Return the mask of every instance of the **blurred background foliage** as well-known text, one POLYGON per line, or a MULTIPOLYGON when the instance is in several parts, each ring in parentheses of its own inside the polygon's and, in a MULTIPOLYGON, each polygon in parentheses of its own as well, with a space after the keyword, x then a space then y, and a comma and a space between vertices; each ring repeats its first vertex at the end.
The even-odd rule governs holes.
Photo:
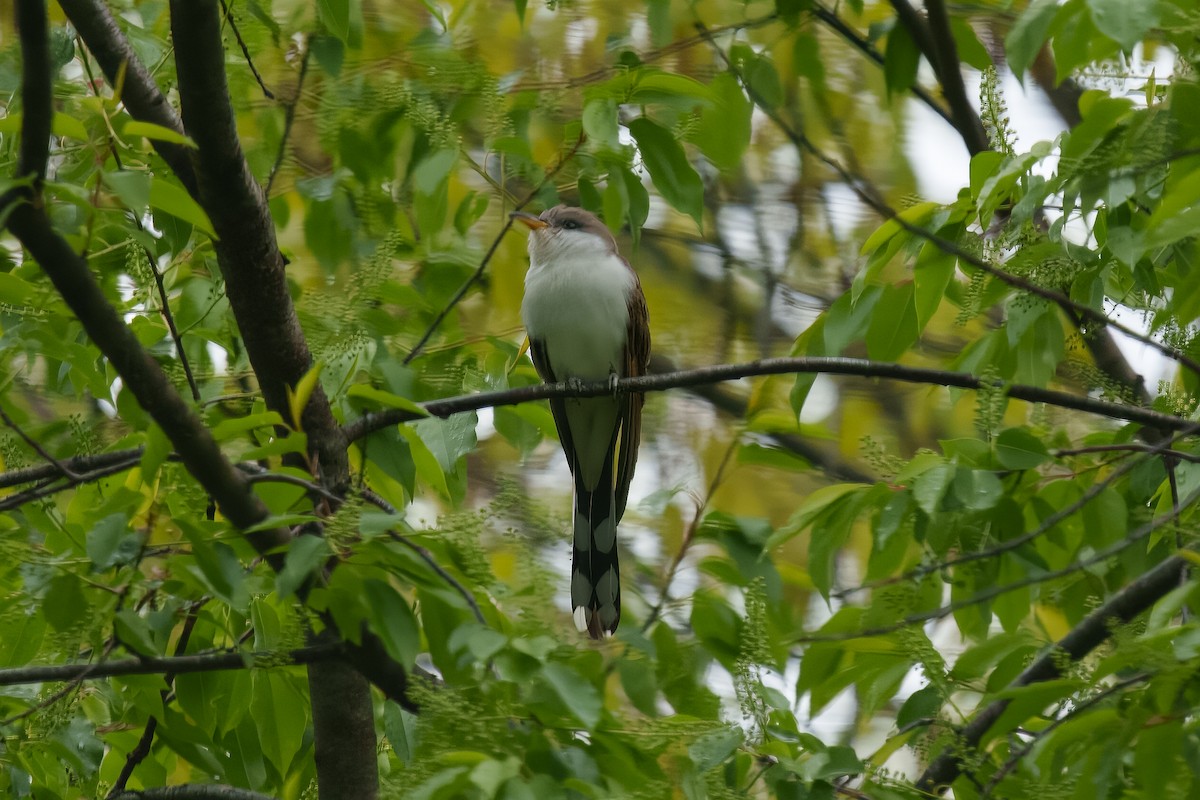
MULTIPOLYGON (((339 421, 423 401, 538 382, 519 346, 525 237, 507 228, 509 211, 570 203, 601 213, 642 277, 659 371, 788 355, 849 356, 984 377, 982 392, 856 376, 786 375, 648 395, 639 470, 621 532, 626 617, 617 637, 596 647, 577 638, 566 610, 571 482, 545 404, 510 405, 378 430, 351 445, 356 488, 316 537, 300 537, 276 575, 219 515, 34 264, 10 241, 0 256, 0 407, 11 421, 0 445, 6 477, 44 462, 18 429, 58 460, 136 452, 115 471, 72 486, 7 479, 0 528, 0 660, 5 667, 232 650, 245 653, 250 670, 6 686, 0 693, 0 791, 14 797, 103 797, 110 789, 213 780, 285 798, 315 796, 308 686, 287 660, 324 609, 347 631, 365 620, 400 662, 440 679, 415 682, 420 715, 376 701, 384 793, 406 797, 926 797, 920 774, 939 754, 956 753, 955 797, 1183 797, 1196 790, 1196 639, 1191 581, 1086 658, 1066 658, 1055 681, 1018 685, 1033 658, 1179 549, 1190 555, 1199 468, 1187 425, 1196 410, 1196 203, 1200 198, 1196 4, 1190 0, 1088 0, 927 4, 928 14, 903 2, 420 2, 225 0, 225 61, 246 161, 267 191, 300 320, 339 421), (1007 398, 1008 382, 1109 402, 1109 417, 1007 398), (964 744, 961 725, 994 701, 1010 701, 988 733, 964 744), (295 590, 330 555, 339 567, 302 605, 295 590), (1157 429, 1120 421, 1137 406, 1167 415, 1157 429), (153 718, 150 750, 132 759, 153 718)), ((217 270, 208 218, 151 146, 179 135, 130 118, 58 7, 51 6, 56 108, 47 208, 142 342, 200 410, 229 457, 259 465, 258 493, 278 518, 298 525, 314 507, 282 455, 304 450, 303 430, 282 436, 260 396, 217 270), (163 316, 164 296, 180 336, 181 352, 163 316)), ((124 33, 170 99, 175 80, 167 3, 110 2, 124 33)), ((0 159, 14 171, 21 65, 5 1, 0 159)))

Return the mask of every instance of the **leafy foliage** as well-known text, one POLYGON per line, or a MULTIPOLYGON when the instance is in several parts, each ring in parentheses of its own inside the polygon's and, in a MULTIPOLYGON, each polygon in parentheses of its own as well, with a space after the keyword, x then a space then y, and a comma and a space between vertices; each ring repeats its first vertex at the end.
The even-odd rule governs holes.
MULTIPOLYGON (((669 5, 494 7, 246 0, 225 21, 226 64, 245 162, 267 192, 291 297, 314 364, 270 407, 230 303, 213 213, 167 163, 162 144, 197 151, 196 137, 136 116, 100 78, 95 55, 58 15, 50 43, 58 111, 43 207, 152 360, 169 375, 270 515, 239 531, 174 455, 179 443, 146 411, 29 251, 0 253, 0 408, 5 420, 0 528, 0 793, 15 797, 87 797, 183 782, 222 783, 286 798, 315 796, 314 738, 339 735, 315 723, 309 684, 293 661, 321 630, 358 645, 369 635, 411 676, 411 707, 375 702, 382 792, 400 797, 924 797, 949 782, 956 796, 1189 797, 1197 764, 1195 581, 1146 584, 1172 565, 1192 564, 1200 473, 1194 428, 1200 301, 1195 259, 1200 174, 1195 3, 1034 0, 1008 21, 989 4, 906 22, 906 3, 669 5), (730 424, 696 409, 731 406, 728 395, 649 395, 641 471, 660 483, 634 499, 622 528, 626 616, 618 637, 595 647, 578 641, 562 608, 569 487, 543 404, 506 404, 438 417, 426 402, 536 384, 517 331, 524 243, 505 234, 508 211, 564 202, 600 213, 642 270, 658 352, 687 361, 733 361, 759 355, 854 356, 978 381, 978 392, 843 379, 835 386, 811 370, 758 381, 730 424), (903 151, 908 103, 932 104, 971 148, 964 112, 991 145, 966 163, 951 201, 919 200, 921 170, 903 151), (1021 141, 1003 71, 1069 100, 1063 132, 1049 141, 1021 141), (329 476, 307 408, 326 401, 344 430, 389 411, 406 422, 357 430, 345 485, 313 486, 329 476), (245 668, 105 674, 112 662, 230 654, 245 668), (931 86, 980 69, 980 109, 946 109, 931 86), (1058 85, 1121 59, 1126 91, 1058 85), (1087 400, 1114 419, 1136 405, 1161 411, 1161 430, 1079 411, 1087 400), (95 664, 66 683, 17 675, 28 665, 95 664), (295 534, 284 549, 263 554, 253 534, 285 527, 295 534), (1122 327, 1168 367, 1117 346, 1122 327), (779 306, 815 306, 799 330, 779 306), (1015 385, 1044 393, 1038 405, 1010 398, 1015 385), (760 298, 711 290, 713 275, 760 298), (1072 651, 1100 610, 1100 634, 1072 651)), ((118 3, 121 31, 164 89, 178 82, 166 2, 118 3)), ((0 52, 0 76, 13 98, 0 128, 5 175, 18 163, 22 115, 17 44, 0 52)))

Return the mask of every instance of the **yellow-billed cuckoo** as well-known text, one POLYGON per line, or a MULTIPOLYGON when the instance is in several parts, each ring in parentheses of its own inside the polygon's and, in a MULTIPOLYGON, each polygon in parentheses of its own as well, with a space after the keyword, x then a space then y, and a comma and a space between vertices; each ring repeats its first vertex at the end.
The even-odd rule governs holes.
MULTIPOLYGON (((512 216, 532 229, 528 244, 530 261, 521 313, 529 338, 532 361, 544 382, 586 382, 644 375, 651 351, 647 305, 636 273, 618 252, 614 236, 596 216, 582 209, 559 205, 537 216, 518 211, 512 216)), ((575 626, 595 638, 614 633, 620 618, 620 590, 616 530, 625 508, 639 446, 643 395, 617 392, 594 398, 552 398, 549 403, 575 484, 571 601, 575 626)))

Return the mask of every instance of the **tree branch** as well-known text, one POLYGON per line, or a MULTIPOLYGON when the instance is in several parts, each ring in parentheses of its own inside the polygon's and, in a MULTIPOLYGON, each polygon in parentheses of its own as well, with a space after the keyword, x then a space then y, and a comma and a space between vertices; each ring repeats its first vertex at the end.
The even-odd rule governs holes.
MULTIPOLYGON (((1164 437, 1157 445, 1114 445, 1080 449, 1084 451, 1100 452, 1111 449, 1135 450, 1143 455, 1126 463, 1114 470, 1102 480, 1093 484, 1076 500, 1046 517, 1036 528, 1023 534, 1005 540, 985 549, 963 553, 936 563, 923 564, 902 574, 867 582, 855 587, 833 593, 836 597, 844 598, 862 591, 919 579, 927 575, 982 560, 986 560, 1018 549, 1052 530, 1060 523, 1079 512, 1089 503, 1123 477, 1151 458, 1178 452, 1171 449, 1172 437, 1164 437)), ((1200 423, 1193 423, 1189 428, 1176 434, 1176 438, 1200 432, 1200 423)), ((1184 454, 1192 461, 1200 459, 1190 454, 1184 454)))
MULTIPOLYGON (((1114 621, 1118 624, 1128 623, 1178 586, 1188 562, 1181 556, 1173 556, 1136 579, 1094 612, 1031 665, 1010 684, 1009 688, 1017 688, 1060 677, 1063 661, 1077 662, 1110 637, 1114 621)), ((1011 701, 1006 699, 993 702, 973 718, 961 732, 956 746, 936 758, 916 782, 917 790, 941 795, 962 772, 962 759, 965 752, 978 747, 983 737, 1001 716, 1011 701)), ((1194 492, 1187 502, 1196 500, 1194 492)))
MULTIPOLYGON (((137 56, 103 0, 59 0, 59 4, 99 64, 110 86, 120 87, 120 99, 135 119, 153 123, 182 134, 183 125, 145 66, 137 56)), ((196 181, 188 147, 155 139, 151 143, 190 194, 197 197, 196 181)))
MULTIPOLYGON (((894 223, 907 233, 930 243, 946 254, 955 256, 959 261, 979 269, 1012 287, 1049 301, 1078 314, 1080 318, 1096 324, 1100 328, 1111 328, 1162 353, 1200 376, 1200 364, 1179 349, 1156 340, 1116 321, 1093 309, 1057 291, 1043 287, 1027 279, 997 267, 951 241, 906 220, 875 192, 864 187, 864 181, 818 147, 801 132, 789 125, 770 104, 764 103, 762 97, 746 79, 716 42, 708 35, 709 42, 732 73, 736 75, 754 104, 772 121, 797 148, 809 153, 836 172, 861 201, 883 218, 894 223)), ((703 32, 709 31, 701 22, 696 25, 703 32)))
POLYGON ((954 121, 954 125, 972 156, 990 149, 988 137, 974 105, 967 96, 956 46, 943 0, 925 0, 928 25, 906 0, 892 0, 892 5, 937 74, 954 121))
MULTIPOLYGON (((1042 403, 1173 431, 1190 431, 1194 424, 1185 419, 1144 408, 1117 404, 1056 390, 981 378, 964 373, 842 357, 783 357, 616 380, 617 390, 637 393, 698 386, 723 381, 758 376, 797 373, 818 373, 890 379, 905 382, 977 390, 985 388, 1002 390, 1010 397, 1036 403, 1042 403)), ((558 397, 595 397, 612 394, 609 381, 593 381, 576 387, 568 383, 541 384, 430 401, 419 404, 430 415, 444 418, 457 413, 558 397)), ((390 410, 367 414, 347 424, 344 429, 348 440, 354 441, 375 431, 419 418, 419 414, 403 409, 390 410)))
MULTIPOLYGON (((452 309, 458 305, 472 286, 482 278, 483 274, 503 239, 513 225, 513 219, 510 215, 505 220, 504 224, 476 269, 449 300, 414 346, 401 362, 405 365, 409 364, 421 351, 452 309)), ((576 154, 585 140, 582 133, 579 138, 569 151, 561 156, 556 164, 546 172, 541 181, 514 207, 514 211, 521 211, 540 191, 576 154)))
MULTIPOLYGON (((1080 559, 1060 569, 1027 576, 1007 584, 996 585, 970 596, 930 610, 916 613, 892 623, 856 631, 804 634, 793 637, 790 644, 809 644, 821 642, 837 642, 885 635, 906 628, 944 618, 958 611, 987 602, 1013 591, 1067 577, 1119 555, 1123 550, 1146 538, 1164 526, 1175 522, 1182 510, 1191 507, 1200 497, 1200 489, 1190 494, 1182 505, 1131 532, 1125 539, 1097 552, 1088 558, 1080 559)), ((1126 591, 1142 583, 1146 576, 1157 572, 1162 566, 1171 562, 1187 563, 1179 556, 1172 556, 1122 590, 1115 598, 1123 597, 1126 591)), ((1152 603, 1177 586, 1184 567, 1177 565, 1176 582, 1150 601, 1152 603)), ((1039 679, 1057 677, 1057 673, 1039 679)), ((1156 591, 1162 587, 1155 583, 1156 591)))
POLYGON ((300 648, 283 654, 271 652, 253 653, 213 653, 166 657, 143 657, 84 664, 28 666, 5 669, 0 669, 0 686, 83 680, 92 680, 131 675, 173 675, 254 668, 261 669, 306 664, 343 657, 343 648, 336 644, 320 644, 300 648))
POLYGON ((222 784, 186 784, 177 786, 152 788, 135 791, 126 791, 107 800, 277 800, 272 796, 249 790, 222 784))
MULTIPOLYGON (((267 511, 242 477, 224 457, 206 426, 185 402, 105 297, 84 260, 55 232, 42 208, 20 203, 9 217, 9 228, 49 276, 56 289, 80 321, 89 337, 109 360, 136 399, 172 441, 186 467, 206 489, 232 523, 243 531, 267 517, 267 511)), ((21 46, 26 72, 47 61, 38 55, 48 47, 45 22, 39 27, 28 22, 22 29, 21 46)), ((287 530, 276 529, 249 534, 248 539, 264 554, 290 540, 287 530)), ((40 126, 30 113, 22 121, 22 137, 39 136, 40 126)), ((50 83, 25 77, 25 88, 50 93, 50 83)), ((50 108, 50 99, 25 98, 25 107, 50 108)), ((21 14, 28 14, 27 5, 45 9, 38 0, 21 0, 21 14)))
MULTIPOLYGON (((885 62, 885 57, 868 40, 853 29, 835 13, 815 1, 810 11, 814 17, 823 23, 881 68, 885 62)), ((922 87, 914 83, 910 91, 954 128, 956 122, 948 110, 922 87)))
MULTIPOLYGON (((198 145, 194 156, 200 202, 206 211, 219 238, 214 244, 230 303, 267 406, 289 419, 288 387, 295 386, 311 368, 313 362, 290 295, 283 257, 278 248, 274 227, 265 196, 246 163, 238 136, 226 80, 219 8, 216 0, 172 0, 170 7, 184 128, 198 145)), ((299 420, 288 420, 307 433, 320 481, 337 488, 348 481, 347 445, 333 417, 326 396, 318 384, 299 420)))
POLYGON ((23 109, 22 132, 18 156, 16 178, 33 178, 35 195, 40 192, 40 185, 46 175, 53 114, 52 95, 52 64, 50 55, 45 0, 18 0, 15 7, 17 29, 21 41, 23 68, 21 97, 23 109))

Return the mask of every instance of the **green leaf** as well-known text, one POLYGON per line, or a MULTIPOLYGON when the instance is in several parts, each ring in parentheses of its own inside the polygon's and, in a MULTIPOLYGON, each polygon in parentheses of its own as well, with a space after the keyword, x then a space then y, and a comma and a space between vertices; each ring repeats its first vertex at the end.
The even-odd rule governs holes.
MULTIPOLYGON (((4 647, 0 649, 0 666, 25 665, 32 661, 37 654, 45 635, 46 624, 49 620, 48 598, 43 604, 43 614, 20 612, 7 615, 0 619, 0 641, 4 642, 4 647)), ((76 611, 66 605, 62 610, 72 616, 76 611)))
POLYGON ((741 745, 744 740, 743 731, 739 728, 726 728, 704 734, 696 739, 688 748, 688 755, 698 772, 705 772, 725 762, 741 745))
POLYGON ((556 662, 550 662, 542 667, 541 673, 546 683, 556 694, 570 713, 574 717, 589 731, 594 729, 600 720, 602 708, 602 700, 595 687, 580 674, 567 666, 556 662))
POLYGON ((994 65, 990 55, 980 40, 973 27, 967 19, 956 15, 951 17, 950 22, 951 30, 959 57, 962 62, 980 71, 984 70, 994 65))
POLYGON ((896 724, 897 728, 903 728, 922 719, 935 718, 944 702, 944 698, 940 689, 936 686, 931 684, 911 694, 904 702, 896 716, 896 724))
POLYGON ((704 187, 700 177, 689 162, 682 146, 669 131, 643 116, 630 122, 629 129, 639 148, 643 161, 656 187, 665 200, 673 207, 693 218, 699 228, 702 224, 704 187))
POLYGON ((1091 12, 1093 21, 1100 32, 1119 43, 1126 52, 1132 51, 1135 45, 1141 42, 1149 31, 1159 24, 1159 0, 1087 0, 1087 4, 1091 12))
POLYGON ((912 486, 913 497, 919 507, 927 514, 931 516, 935 514, 955 475, 956 470, 955 466, 944 461, 937 464, 917 477, 912 486))
POLYGON ((420 644, 420 636, 416 619, 408 603, 390 584, 374 579, 369 579, 362 584, 363 597, 370 616, 371 628, 382 640, 388 653, 408 670, 415 662, 420 644))
POLYGON ((476 435, 477 416, 473 411, 453 415, 445 419, 429 417, 416 421, 410 426, 420 437, 437 461, 443 473, 449 473, 455 470, 460 459, 474 451, 478 442, 476 435))
POLYGON ((817 517, 848 496, 860 492, 864 489, 864 484, 834 484, 834 485, 822 487, 810 493, 785 526, 778 529, 770 536, 764 546, 764 550, 770 550, 789 540, 809 527, 817 517))
POLYGON ((715 102, 701 110, 701 123, 696 132, 694 141, 700 151, 720 169, 727 171, 737 169, 751 140, 751 121, 753 105, 746 97, 736 77, 727 71, 714 77, 710 87, 715 97, 715 102))
POLYGON ((149 206, 178 218, 193 225, 214 239, 218 238, 206 213, 191 197, 184 189, 164 179, 156 178, 150 183, 149 206))
POLYGON ((223 420, 212 428, 212 435, 219 442, 227 441, 248 431, 264 428, 272 428, 283 425, 283 418, 275 411, 265 411, 241 417, 223 420))
POLYGON ((886 286, 872 316, 866 335, 868 357, 875 360, 893 361, 899 358, 916 342, 920 332, 915 302, 914 286, 910 283, 899 286, 886 286))
POLYGON ((185 134, 157 124, 136 120, 128 120, 121 130, 121 134, 129 137, 138 136, 157 141, 162 141, 185 146, 194 149, 198 147, 194 140, 185 134))
POLYGON ((1049 459, 1049 453, 1044 443, 1025 428, 1010 428, 1001 432, 995 442, 996 458, 1000 465, 1007 469, 1020 470, 1035 468, 1049 459))
POLYGON ((123 609, 116 614, 114 621, 114 629, 122 644, 136 653, 145 656, 159 655, 159 649, 153 640, 153 636, 147 621, 132 609, 123 609))
POLYGON ((419 163, 412 173, 413 186, 419 192, 427 196, 432 196, 445 184, 451 171, 458 159, 458 151, 454 149, 442 149, 436 151, 419 163))
POLYGON ((884 73, 887 90, 889 95, 906 92, 915 82, 920 61, 920 52, 905 26, 897 23, 892 28, 888 35, 884 64, 884 73))
POLYGON ((302 421, 303 413, 312 394, 318 385, 319 376, 323 366, 322 362, 316 361, 297 383, 295 387, 286 386, 291 419, 290 423, 292 428, 298 431, 303 430, 302 421))
POLYGON ((1058 0, 1033 0, 1021 15, 1006 36, 1005 43, 1009 66, 1015 76, 1023 82, 1024 75, 1045 42, 1051 25, 1059 9, 1058 0))
POLYGON ((350 0, 317 0, 318 17, 328 30, 332 34, 342 41, 346 41, 349 35, 350 21, 350 0))
POLYGON ((944 252, 932 243, 926 243, 914 267, 913 277, 914 291, 914 306, 919 330, 924 330, 939 307, 948 286, 955 273, 958 258, 944 252))
POLYGON ((245 570, 231 547, 223 542, 211 542, 199 535, 189 533, 188 538, 192 545, 192 553, 201 576, 215 594, 239 612, 246 613, 249 601, 249 594, 245 584, 245 570))
POLYGON ((994 507, 1003 495, 1004 487, 1000 480, 991 472, 964 468, 959 468, 956 473, 953 484, 954 497, 968 510, 984 510, 994 507))
POLYGON ((112 567, 128 563, 136 557, 141 548, 141 538, 138 533, 129 529, 129 520, 125 513, 116 513, 108 516, 99 521, 88 535, 86 543, 86 551, 96 571, 104 571, 112 567))
POLYGON ((281 598, 289 597, 312 576, 330 555, 329 545, 322 536, 303 535, 295 538, 288 547, 283 568, 276 576, 276 590, 281 598))
POLYGON ((103 182, 114 192, 126 207, 137 214, 141 214, 150 204, 151 176, 147 173, 130 170, 121 170, 102 173, 103 182))
POLYGON ((428 417, 430 413, 417 403, 407 398, 364 384, 356 384, 347 389, 346 396, 352 400, 360 400, 366 402, 353 404, 358 408, 367 408, 371 406, 380 406, 408 411, 418 417, 428 417))
POLYGON ((912 226, 921 226, 942 206, 938 203, 926 201, 912 205, 896 214, 897 219, 889 219, 879 226, 864 242, 860 249, 860 254, 865 255, 872 253, 894 237, 904 231, 900 220, 912 226))
POLYGON ((88 619, 90 612, 90 605, 80 587, 80 580, 75 574, 61 574, 51 580, 42 602, 42 609, 46 620, 52 628, 58 631, 66 631, 88 619))

